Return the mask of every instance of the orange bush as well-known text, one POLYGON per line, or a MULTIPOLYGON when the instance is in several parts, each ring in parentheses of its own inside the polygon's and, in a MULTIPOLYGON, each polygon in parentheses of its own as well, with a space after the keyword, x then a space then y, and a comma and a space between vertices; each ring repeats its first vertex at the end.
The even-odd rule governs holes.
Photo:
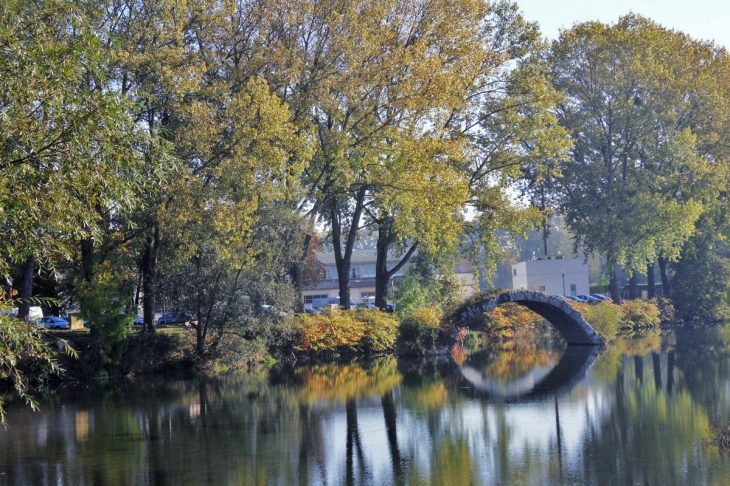
POLYGON ((394 346, 398 330, 398 321, 392 315, 377 311, 345 311, 336 310, 318 314, 301 314, 293 317, 292 323, 297 335, 294 345, 295 349, 302 351, 323 351, 348 349, 352 350, 359 349, 377 351, 384 351, 394 346))
POLYGON ((533 329, 543 321, 542 317, 526 308, 520 305, 512 303, 508 303, 499 306, 485 314, 485 325, 487 334, 492 338, 501 339, 508 339, 514 337, 516 330, 528 328, 533 329))

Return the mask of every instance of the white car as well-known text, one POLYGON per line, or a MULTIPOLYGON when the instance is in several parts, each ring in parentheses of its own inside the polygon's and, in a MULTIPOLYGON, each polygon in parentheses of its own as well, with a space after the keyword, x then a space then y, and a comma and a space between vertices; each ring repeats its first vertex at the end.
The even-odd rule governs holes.
POLYGON ((62 318, 54 316, 45 316, 40 319, 41 324, 46 328, 53 329, 70 329, 70 325, 68 321, 62 318))

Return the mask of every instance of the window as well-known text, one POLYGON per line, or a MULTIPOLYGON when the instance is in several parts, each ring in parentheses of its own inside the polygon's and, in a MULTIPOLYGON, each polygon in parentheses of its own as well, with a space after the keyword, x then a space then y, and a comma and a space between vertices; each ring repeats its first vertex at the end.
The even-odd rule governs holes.
POLYGON ((571 295, 576 295, 577 293, 577 284, 570 284, 570 289, 571 295))
POLYGON ((355 279, 358 278, 358 269, 355 267, 354 266, 351 270, 351 278, 355 279))
POLYGON ((375 266, 364 266, 366 267, 361 267, 360 271, 361 273, 360 277, 363 278, 374 278, 375 276, 375 266))
POLYGON ((309 304, 311 305, 312 304, 314 299, 324 299, 328 298, 328 294, 324 294, 320 295, 310 295, 304 296, 304 301, 305 305, 309 304))
POLYGON ((539 286, 538 289, 538 291, 543 292, 545 292, 546 287, 544 286, 539 286))
POLYGON ((513 269, 513 276, 517 276, 517 270, 515 269, 513 269))
POLYGON ((361 298, 373 298, 375 297, 375 293, 373 290, 372 292, 368 291, 363 291, 365 292, 361 292, 361 298))

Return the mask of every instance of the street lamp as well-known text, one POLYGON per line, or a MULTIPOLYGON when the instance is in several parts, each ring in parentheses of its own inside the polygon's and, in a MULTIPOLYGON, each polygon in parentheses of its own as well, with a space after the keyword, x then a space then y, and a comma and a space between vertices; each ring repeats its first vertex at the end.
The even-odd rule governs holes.
POLYGON ((566 295, 565 290, 565 271, 563 270, 561 270, 562 277, 563 295, 566 295))

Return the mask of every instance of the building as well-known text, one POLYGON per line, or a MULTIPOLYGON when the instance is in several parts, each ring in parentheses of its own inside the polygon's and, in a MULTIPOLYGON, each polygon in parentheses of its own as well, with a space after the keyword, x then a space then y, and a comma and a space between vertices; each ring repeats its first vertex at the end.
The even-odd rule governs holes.
MULTIPOLYGON (((351 298, 355 303, 372 302, 375 296, 375 284, 376 250, 354 250, 352 256, 350 275, 351 298)), ((339 298, 339 284, 334 252, 317 252, 316 257, 325 267, 325 278, 315 286, 303 289, 304 306, 311 305, 315 299, 339 298)), ((474 284, 473 267, 469 261, 460 261, 455 266, 454 270, 459 283, 464 293, 464 298, 474 294, 474 284)), ((410 261, 399 270, 391 280, 390 285, 395 289, 408 267, 413 265, 410 261)), ((387 264, 388 268, 394 267, 400 260, 400 256, 389 258, 387 264)))
POLYGON ((516 290, 524 290, 539 291, 553 295, 572 295, 589 294, 589 271, 588 266, 583 259, 566 259, 561 255, 545 255, 533 260, 520 262, 512 266, 512 287, 516 290))

